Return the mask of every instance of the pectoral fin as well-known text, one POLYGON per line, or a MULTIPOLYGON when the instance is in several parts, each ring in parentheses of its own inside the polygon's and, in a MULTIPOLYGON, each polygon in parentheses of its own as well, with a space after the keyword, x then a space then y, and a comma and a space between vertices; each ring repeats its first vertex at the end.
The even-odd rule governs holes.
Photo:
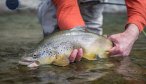
POLYGON ((70 63, 68 58, 66 57, 68 56, 60 55, 62 56, 57 56, 57 57, 53 63, 55 65, 62 66, 66 66, 70 63))

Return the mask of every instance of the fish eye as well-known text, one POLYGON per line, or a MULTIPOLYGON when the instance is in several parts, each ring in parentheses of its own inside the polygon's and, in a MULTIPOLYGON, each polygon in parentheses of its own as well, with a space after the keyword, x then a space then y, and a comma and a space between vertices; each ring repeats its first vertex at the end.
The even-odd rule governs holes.
POLYGON ((34 53, 33 58, 37 58, 37 55, 35 54, 34 53))

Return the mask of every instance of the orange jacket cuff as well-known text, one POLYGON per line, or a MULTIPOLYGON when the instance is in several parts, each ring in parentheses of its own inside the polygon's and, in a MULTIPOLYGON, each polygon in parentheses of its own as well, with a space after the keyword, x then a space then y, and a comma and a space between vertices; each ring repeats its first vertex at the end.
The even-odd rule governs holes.
POLYGON ((128 20, 127 24, 133 24, 137 25, 137 28, 138 26, 140 33, 144 28, 145 24, 143 23, 145 22, 144 18, 138 15, 134 15, 129 17, 128 16, 128 20))

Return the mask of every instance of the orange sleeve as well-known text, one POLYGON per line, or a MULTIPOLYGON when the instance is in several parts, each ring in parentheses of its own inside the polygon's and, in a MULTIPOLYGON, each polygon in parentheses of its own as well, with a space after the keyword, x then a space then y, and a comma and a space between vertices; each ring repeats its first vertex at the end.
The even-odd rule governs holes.
POLYGON ((61 30, 65 30, 73 28, 79 26, 85 26, 85 24, 81 15, 78 4, 78 0, 53 0, 54 5, 55 4, 57 11, 57 19, 59 27, 61 30))
POLYGON ((132 23, 133 24, 137 25, 140 31, 142 31, 144 27, 145 25, 146 27, 146 0, 125 0, 126 2, 128 17, 128 24, 132 23))

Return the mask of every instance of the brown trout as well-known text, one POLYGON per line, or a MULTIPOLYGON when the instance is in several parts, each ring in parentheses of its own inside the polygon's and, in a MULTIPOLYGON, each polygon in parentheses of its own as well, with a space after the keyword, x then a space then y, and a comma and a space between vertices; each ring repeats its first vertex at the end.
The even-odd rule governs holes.
POLYGON ((43 39, 45 40, 41 41, 37 48, 31 53, 30 52, 29 56, 22 57, 21 61, 18 62, 23 65, 27 65, 29 67, 33 67, 45 64, 52 64, 60 66, 66 66, 70 63, 69 61, 69 57, 71 53, 74 49, 82 48, 83 50, 83 58, 87 59, 88 60, 97 60, 97 58, 107 58, 109 54, 108 50, 112 48, 112 42, 103 36, 97 35, 93 33, 85 32, 84 29, 77 30, 73 29, 72 30, 68 30, 62 31, 57 32, 43 39))

